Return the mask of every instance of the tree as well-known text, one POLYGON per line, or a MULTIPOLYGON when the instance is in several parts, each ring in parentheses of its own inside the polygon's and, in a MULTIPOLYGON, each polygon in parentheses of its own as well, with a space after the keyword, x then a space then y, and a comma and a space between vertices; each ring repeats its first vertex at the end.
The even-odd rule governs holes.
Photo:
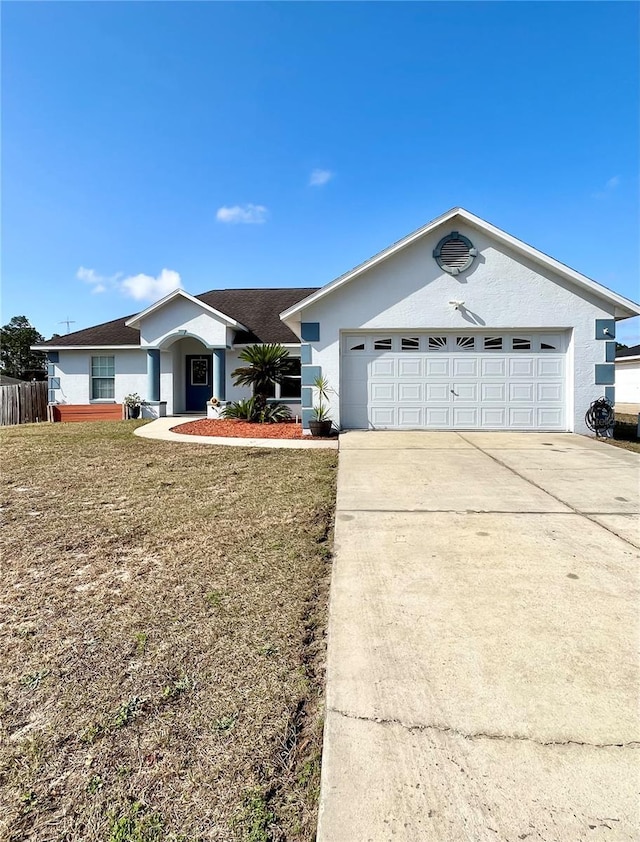
POLYGON ((267 400, 273 393, 273 385, 281 382, 287 376, 292 373, 292 362, 289 356, 289 351, 280 344, 257 344, 245 348, 239 355, 239 359, 249 364, 235 369, 232 373, 235 386, 250 386, 255 397, 257 407, 260 411, 266 406, 267 400))
POLYGON ((33 327, 25 316, 13 316, 9 323, 0 328, 0 373, 21 379, 43 379, 46 369, 45 356, 44 352, 32 351, 30 346, 44 341, 44 337, 33 327))

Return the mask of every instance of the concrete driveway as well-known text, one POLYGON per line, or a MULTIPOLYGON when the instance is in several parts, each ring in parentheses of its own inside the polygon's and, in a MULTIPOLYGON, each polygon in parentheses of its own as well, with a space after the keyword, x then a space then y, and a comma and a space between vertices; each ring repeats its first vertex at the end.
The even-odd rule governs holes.
POLYGON ((637 517, 640 456, 571 434, 353 432, 341 437, 336 524, 336 548, 330 608, 327 701, 318 842, 508 841, 640 840, 638 785, 640 772, 638 567, 640 540, 637 517))

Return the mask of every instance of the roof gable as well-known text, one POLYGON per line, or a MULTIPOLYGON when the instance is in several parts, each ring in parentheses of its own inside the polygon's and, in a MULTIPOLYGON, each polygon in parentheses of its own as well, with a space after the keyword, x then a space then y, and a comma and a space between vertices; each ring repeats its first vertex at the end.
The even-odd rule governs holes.
POLYGON ((128 327, 139 328, 142 321, 147 317, 173 302, 178 298, 182 298, 192 303, 201 308, 228 326, 240 330, 246 330, 245 326, 229 316, 206 303, 201 297, 196 297, 191 295, 182 289, 176 289, 144 310, 129 319, 124 323, 128 327))
POLYGON ((439 227, 461 221, 484 232, 499 243, 539 264, 579 287, 585 289, 616 306, 616 318, 625 318, 640 314, 640 306, 585 276, 460 207, 448 211, 332 281, 279 315, 284 321, 295 325, 300 311, 339 289, 353 280, 434 231, 439 227))

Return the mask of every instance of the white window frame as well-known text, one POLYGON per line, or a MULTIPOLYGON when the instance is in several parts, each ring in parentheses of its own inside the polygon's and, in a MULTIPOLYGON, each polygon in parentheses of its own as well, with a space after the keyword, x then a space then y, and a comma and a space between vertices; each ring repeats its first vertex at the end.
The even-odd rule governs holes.
POLYGON ((97 355, 91 355, 90 360, 90 402, 102 402, 115 403, 115 355, 101 354, 97 355), (94 397, 94 385, 96 381, 111 381, 111 389, 112 395, 109 397, 94 397), (111 369, 114 374, 94 374, 94 360, 111 360, 111 369))

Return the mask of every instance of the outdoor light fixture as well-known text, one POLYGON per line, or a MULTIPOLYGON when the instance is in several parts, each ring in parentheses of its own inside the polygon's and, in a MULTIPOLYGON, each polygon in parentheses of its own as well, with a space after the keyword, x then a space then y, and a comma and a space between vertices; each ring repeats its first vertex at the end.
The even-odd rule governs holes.
POLYGON ((464 306, 464 301, 451 300, 451 301, 447 302, 451 305, 454 306, 454 309, 459 310, 464 306))

